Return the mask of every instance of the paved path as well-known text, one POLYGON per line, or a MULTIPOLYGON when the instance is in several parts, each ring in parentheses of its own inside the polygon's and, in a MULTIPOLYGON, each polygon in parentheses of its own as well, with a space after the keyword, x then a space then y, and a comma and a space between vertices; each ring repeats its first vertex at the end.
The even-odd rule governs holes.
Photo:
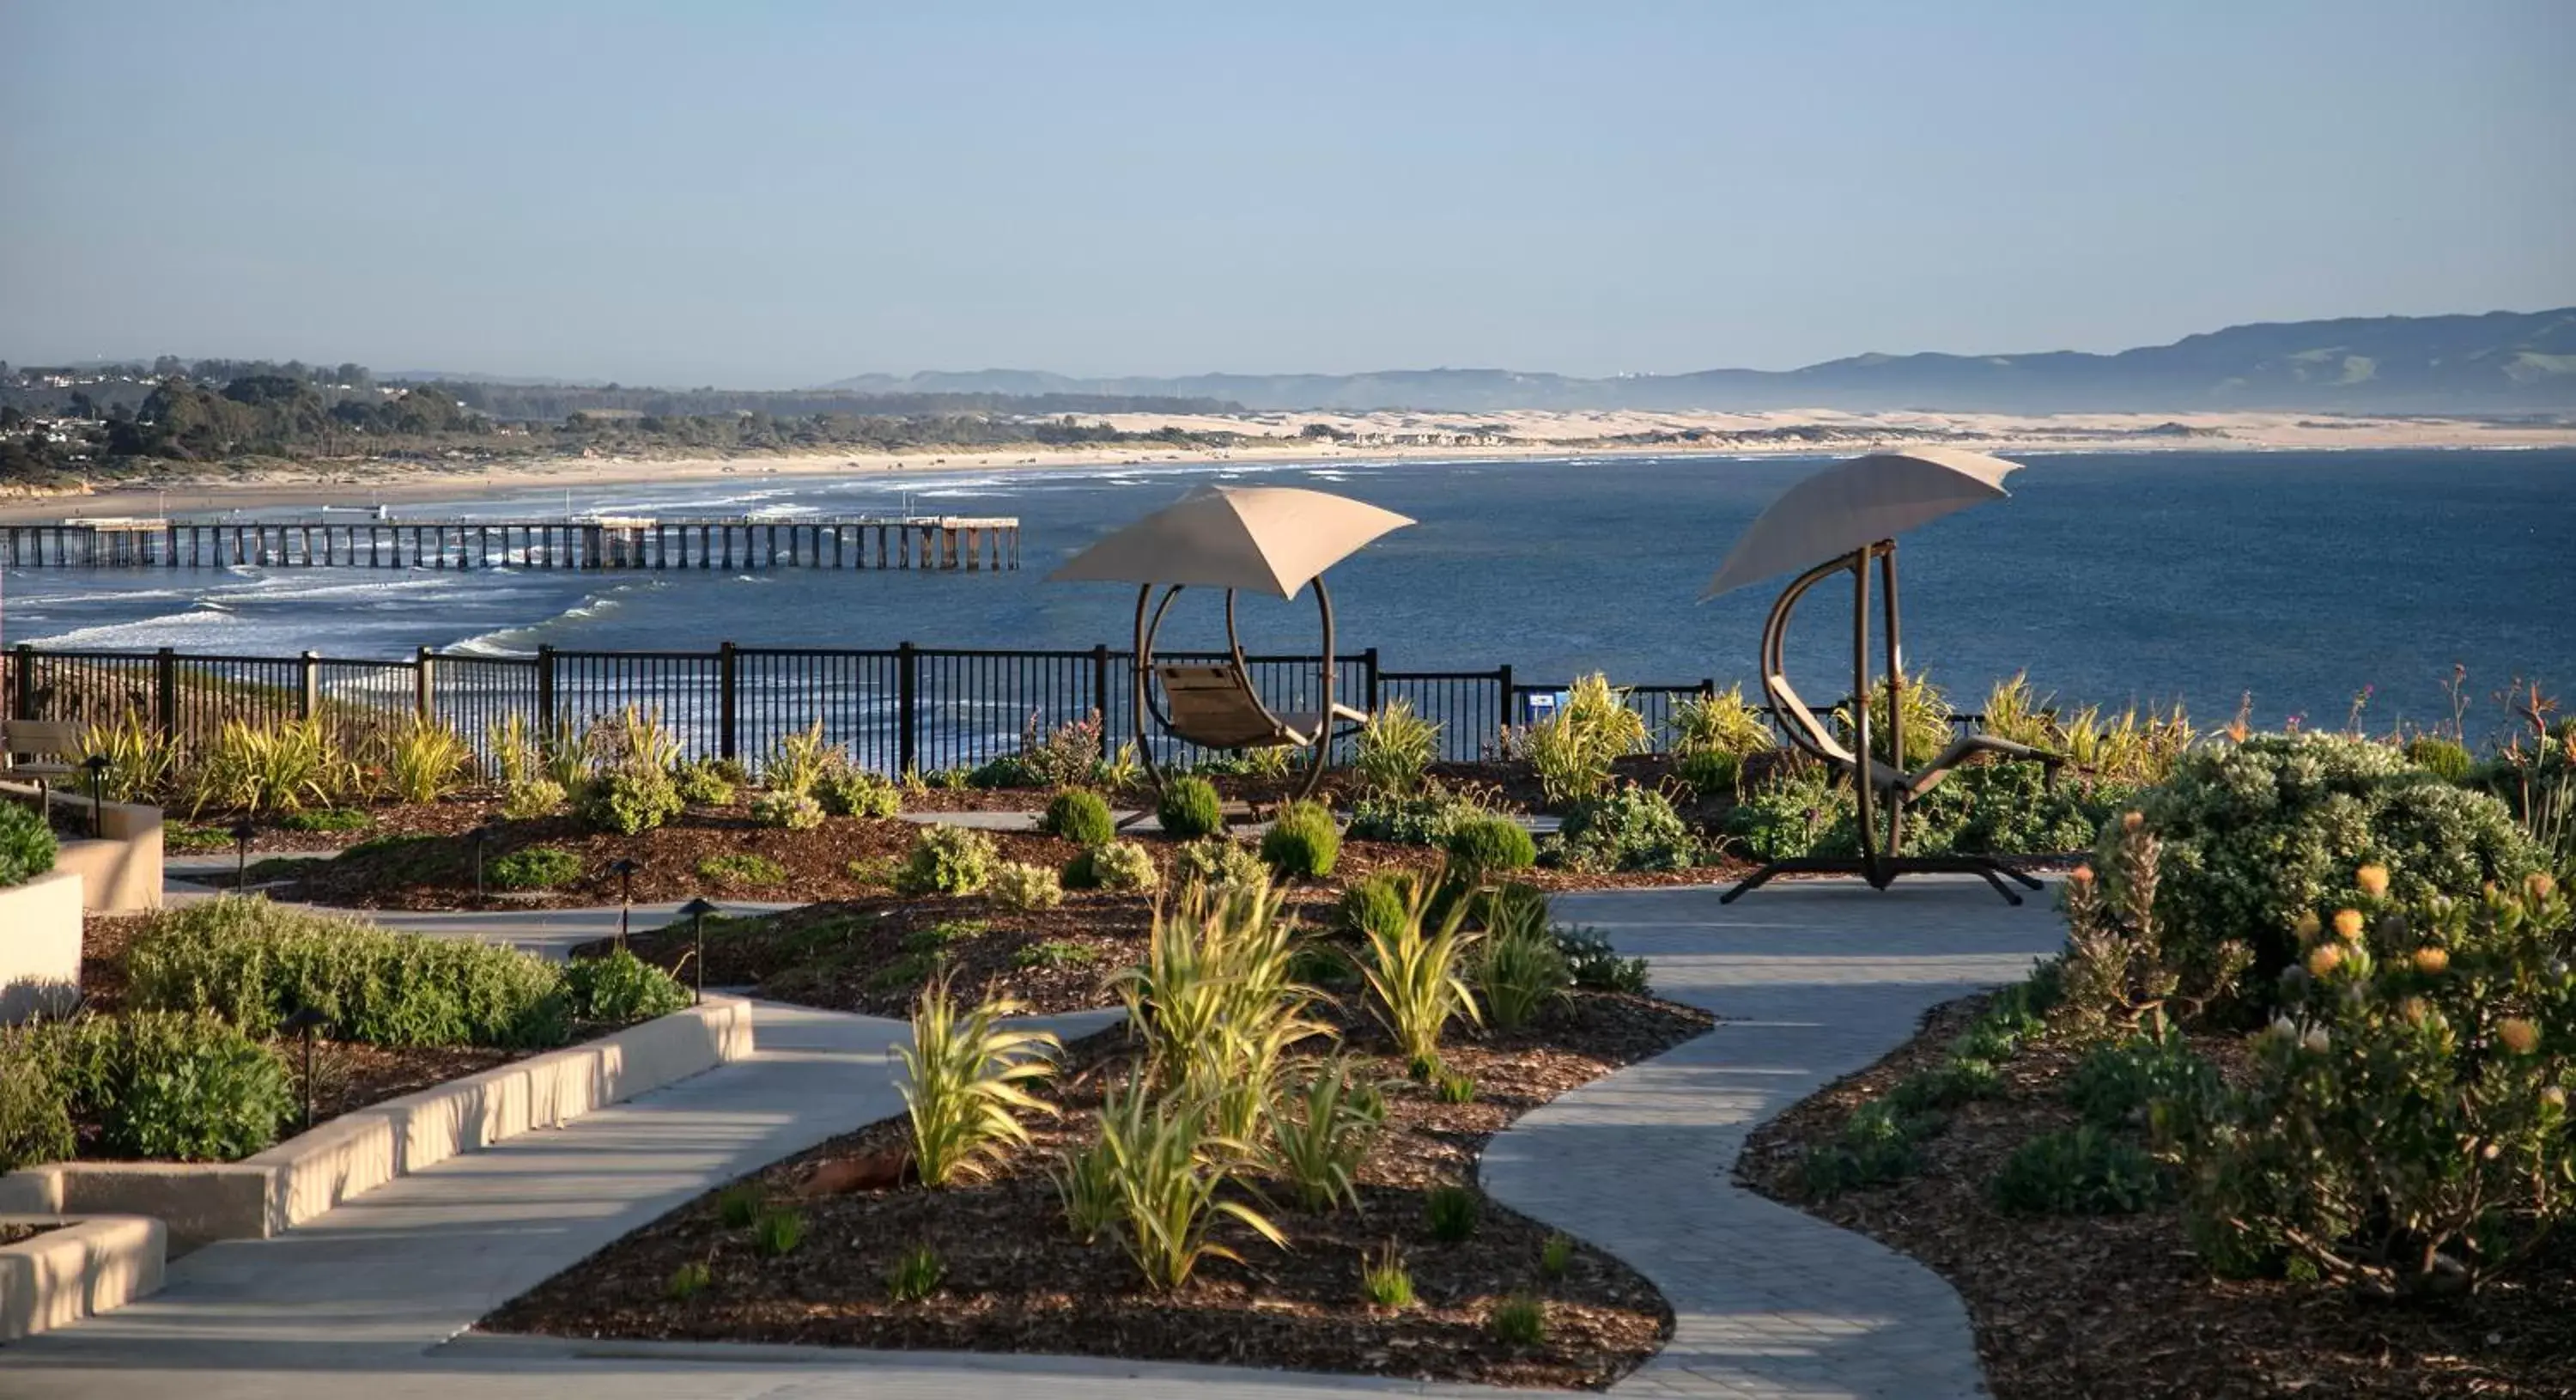
POLYGON ((1924 1400, 1984 1394, 1966 1312, 1948 1284, 1912 1260, 1734 1186, 1730 1170, 1750 1130, 1836 1077, 1867 1065, 1910 1037, 1924 1009, 1982 986, 2016 979, 2062 938, 2046 900, 2011 909, 1975 879, 1913 879, 1885 894, 1852 881, 1782 881, 1727 907, 1707 888, 1561 896, 1558 916, 1602 928, 1623 953, 1648 957, 1657 994, 1729 1017, 1710 1034, 1534 1110, 1491 1144, 1482 1163, 1484 1185, 1499 1200, 1619 1255, 1662 1288, 1678 1317, 1673 1341, 1613 1393, 1662 1396, 1880 1396, 1924 1400))
MULTIPOLYGON (((1314 1400, 1356 1392, 1468 1393, 1469 1388, 1110 1361, 452 1337, 480 1314, 705 1188, 898 1108, 884 1055, 901 1028, 891 1021, 763 1005, 757 1056, 584 1119, 407 1177, 276 1240, 215 1245, 177 1262, 164 1292, 116 1314, 0 1351, 0 1396, 10 1400, 367 1400, 410 1395, 485 1400, 1007 1400, 1060 1396, 1076 1400, 1314 1400)), ((1661 1058, 1585 1087, 1527 1116, 1488 1148, 1483 1177, 1496 1198, 1622 1255, 1665 1290, 1679 1318, 1672 1344, 1613 1393, 1646 1396, 1949 1397, 1983 1395, 1965 1311, 1937 1276, 1871 1243, 1734 1188, 1728 1172, 1749 1127, 1906 1039, 1924 1008, 1971 988, 2012 979, 2058 940, 2042 903, 2011 911, 1980 884, 1920 879, 1886 895, 1843 882, 1780 883, 1728 909, 1707 889, 1569 895, 1559 912, 1602 927, 1624 951, 1651 959, 1659 993, 1735 1018, 1661 1058)))

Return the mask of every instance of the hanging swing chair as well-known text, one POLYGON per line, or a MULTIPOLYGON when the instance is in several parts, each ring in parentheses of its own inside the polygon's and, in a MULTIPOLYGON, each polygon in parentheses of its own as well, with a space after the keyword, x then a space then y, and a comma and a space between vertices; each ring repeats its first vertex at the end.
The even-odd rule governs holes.
POLYGON ((1786 872, 1856 873, 1880 890, 1904 873, 1953 872, 1980 875, 2011 905, 2023 902, 2006 880, 2037 890, 2042 882, 1999 861, 1977 855, 1909 856, 1903 851, 1905 806, 1938 786, 1960 763, 1978 752, 2041 762, 2051 783, 2063 757, 1976 731, 1957 738, 1920 770, 1906 771, 1902 721, 1905 682, 1899 628, 1895 535, 1969 506, 2009 495, 2000 483, 2019 463, 1955 449, 1923 448, 1850 459, 1801 481, 1763 512, 1741 537, 1703 594, 1704 600, 1795 567, 1806 566, 1774 602, 1761 633, 1760 664, 1764 693, 1790 742, 1849 780, 1856 798, 1857 857, 1802 857, 1771 861, 1720 897, 1726 903, 1786 872), (1801 599, 1818 584, 1843 573, 1853 579, 1851 741, 1848 748, 1793 688, 1785 673, 1785 637, 1790 616, 1801 599), (1883 614, 1888 734, 1884 755, 1873 751, 1870 649, 1870 575, 1874 565, 1879 575, 1883 614))
POLYGON ((1387 532, 1415 522, 1406 517, 1329 493, 1293 488, 1207 486, 1099 541, 1050 574, 1048 580, 1138 583, 1131 704, 1137 756, 1158 793, 1166 780, 1154 756, 1153 730, 1201 748, 1231 753, 1260 748, 1303 748, 1309 757, 1296 796, 1311 796, 1329 763, 1334 740, 1366 723, 1368 714, 1336 700, 1335 618, 1323 570, 1387 532), (1319 612, 1322 657, 1313 712, 1274 712, 1253 682, 1239 636, 1235 596, 1247 590, 1290 599, 1311 583, 1319 612), (1227 659, 1215 663, 1158 661, 1155 645, 1165 618, 1186 587, 1223 588, 1227 659))

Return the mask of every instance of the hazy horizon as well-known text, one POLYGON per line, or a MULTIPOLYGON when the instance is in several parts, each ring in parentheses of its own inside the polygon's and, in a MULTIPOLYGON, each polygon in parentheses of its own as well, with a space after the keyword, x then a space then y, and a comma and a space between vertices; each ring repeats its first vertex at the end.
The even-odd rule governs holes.
POLYGON ((1248 15, 1144 5, 953 12, 908 6, 455 4, 430 15, 295 3, 90 7, 33 0, 0 15, 0 243, 0 354, 16 363, 224 355, 633 384, 798 388, 867 373, 1018 368, 1087 377, 1491 367, 1582 376, 1792 367, 1864 353, 2115 351, 2250 323, 2576 305, 2576 173, 2560 146, 2576 122, 2576 15, 2545 1, 2170 6, 2111 15, 2026 3, 1814 11, 1647 3, 1578 14, 1540 5, 1248 15))

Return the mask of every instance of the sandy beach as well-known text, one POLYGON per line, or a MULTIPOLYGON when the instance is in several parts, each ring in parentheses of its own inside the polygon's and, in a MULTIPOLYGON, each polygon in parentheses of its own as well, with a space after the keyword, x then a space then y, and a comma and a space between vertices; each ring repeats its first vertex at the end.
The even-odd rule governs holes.
POLYGON ((2576 446, 2576 425, 2404 417, 2328 417, 2288 413, 2102 414, 2037 416, 1926 412, 1866 414, 1811 410, 1741 413, 1507 411, 1475 414, 1406 412, 1203 415, 1102 415, 1093 419, 1136 434, 1168 427, 1269 438, 1270 442, 1221 450, 1016 447, 1002 450, 889 455, 835 451, 732 457, 569 456, 443 467, 404 462, 329 463, 238 471, 182 470, 84 492, 0 496, 0 519, 28 519, 459 499, 532 490, 677 483, 757 476, 837 476, 882 472, 995 472, 1109 465, 1263 463, 1654 453, 1659 455, 1832 454, 1927 438, 1992 452, 2532 448, 2576 446), (1348 435, 1344 441, 1303 437, 1311 423, 1348 435), (1619 441, 1682 433, 1702 434, 1697 442, 1619 441), (1505 444, 1478 444, 1479 430, 1514 439, 1505 444))

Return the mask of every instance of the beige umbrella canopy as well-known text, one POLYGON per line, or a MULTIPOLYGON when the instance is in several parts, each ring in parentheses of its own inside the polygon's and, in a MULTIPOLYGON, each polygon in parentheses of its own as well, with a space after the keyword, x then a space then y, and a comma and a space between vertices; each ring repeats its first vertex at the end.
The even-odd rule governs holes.
POLYGON ((1219 587, 1259 591, 1289 598, 1333 564, 1386 533, 1415 522, 1409 518, 1350 498, 1300 488, 1208 486, 1195 489, 1177 502, 1103 538, 1050 574, 1047 581, 1103 581, 1219 587))
POLYGON ((1772 504, 1746 529, 1701 596, 1708 599, 1773 575, 1842 556, 1964 508, 2007 495, 2001 480, 2021 464, 1983 454, 1939 446, 1862 456, 1839 463, 1798 482, 1772 504))

